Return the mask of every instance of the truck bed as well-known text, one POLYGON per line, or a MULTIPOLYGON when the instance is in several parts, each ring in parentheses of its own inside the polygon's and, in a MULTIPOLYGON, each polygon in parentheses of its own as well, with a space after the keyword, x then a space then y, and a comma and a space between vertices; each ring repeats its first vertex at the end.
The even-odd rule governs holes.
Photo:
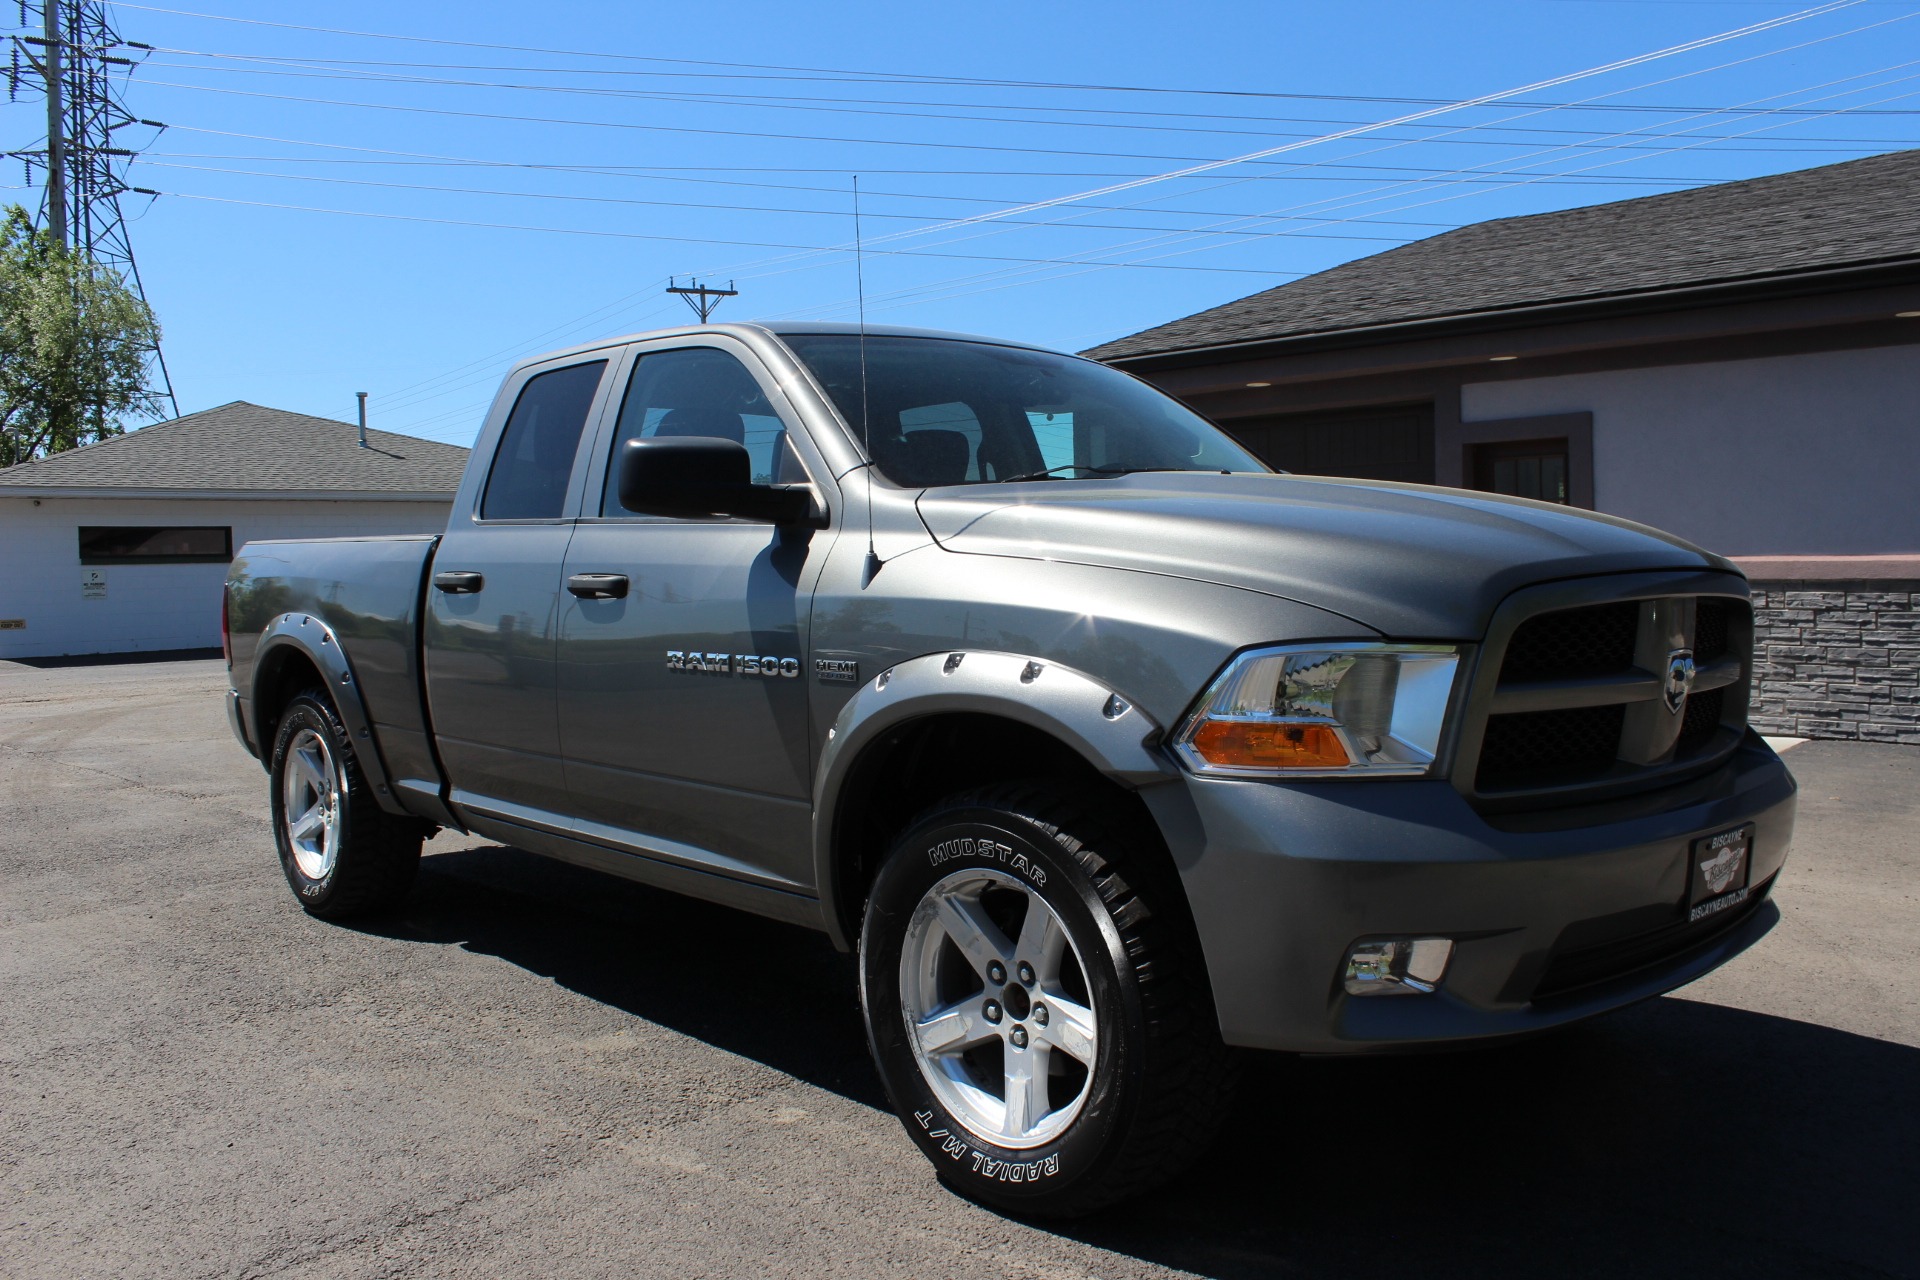
POLYGON ((428 815, 437 809, 442 777, 432 748, 421 661, 421 619, 426 581, 440 535, 396 535, 380 537, 255 541, 242 546, 229 572, 228 618, 233 650, 233 681, 250 745, 264 761, 272 753, 271 727, 256 720, 252 701, 280 680, 313 678, 307 668, 278 671, 289 659, 271 643, 274 620, 289 613, 317 618, 335 637, 370 720, 373 748, 396 796, 405 798, 404 808, 428 815))

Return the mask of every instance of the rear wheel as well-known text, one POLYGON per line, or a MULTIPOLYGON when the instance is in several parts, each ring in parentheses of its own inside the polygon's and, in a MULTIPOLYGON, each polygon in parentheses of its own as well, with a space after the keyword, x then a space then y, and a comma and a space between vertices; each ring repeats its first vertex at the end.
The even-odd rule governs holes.
POLYGON ((870 895, 861 941, 862 997, 875 1061, 903 1123, 946 1182, 968 1196, 1013 1211, 1041 1215, 1081 1214, 1138 1193, 1175 1174, 1210 1141, 1231 1100, 1231 1062, 1220 1040, 1198 950, 1173 878, 1092 803, 1038 788, 998 788, 952 797, 925 815, 897 842, 870 895))
POLYGON ((270 771, 273 826, 283 870, 302 906, 317 917, 338 918, 392 907, 404 899, 414 880, 427 825, 386 813, 371 795, 346 731, 324 693, 315 688, 293 698, 279 719, 270 771))

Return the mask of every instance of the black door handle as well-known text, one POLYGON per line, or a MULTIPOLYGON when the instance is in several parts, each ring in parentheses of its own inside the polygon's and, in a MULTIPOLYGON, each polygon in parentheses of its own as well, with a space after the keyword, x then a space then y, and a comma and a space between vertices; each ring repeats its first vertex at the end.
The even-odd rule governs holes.
POLYGON ((433 584, 438 590, 450 594, 467 594, 479 592, 485 583, 482 573, 469 571, 441 571, 434 575, 433 584))
POLYGON ((612 599, 623 598, 628 594, 629 582, 627 575, 612 573, 579 573, 568 576, 567 589, 571 594, 584 599, 612 599))

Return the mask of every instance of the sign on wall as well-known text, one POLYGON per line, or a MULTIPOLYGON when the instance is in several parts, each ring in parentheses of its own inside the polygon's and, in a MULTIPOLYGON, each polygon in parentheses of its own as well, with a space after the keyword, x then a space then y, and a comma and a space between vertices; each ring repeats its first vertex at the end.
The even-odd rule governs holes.
POLYGON ((107 599, 107 571, 103 568, 83 568, 82 585, 82 599, 107 599))

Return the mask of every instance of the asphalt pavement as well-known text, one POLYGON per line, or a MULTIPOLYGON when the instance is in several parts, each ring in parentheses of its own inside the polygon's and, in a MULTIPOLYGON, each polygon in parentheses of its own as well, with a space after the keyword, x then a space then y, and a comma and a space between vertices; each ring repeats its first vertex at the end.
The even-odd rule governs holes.
POLYGON ((1815 741, 1787 756, 1803 787, 1799 839, 1777 892, 1782 924, 1730 967, 1666 998, 1533 1042, 1441 1056, 1253 1062, 1227 1133, 1194 1171, 1149 1199, 1068 1227, 1031 1225, 974 1207, 943 1190, 883 1104, 856 1015, 853 965, 816 935, 445 833, 433 842, 409 909, 374 925, 344 928, 304 916, 281 879, 267 826, 265 776, 227 734, 217 660, 43 669, 0 662, 0 1273, 10 1277, 1160 1276, 1920 1275, 1920 749, 1815 741))

